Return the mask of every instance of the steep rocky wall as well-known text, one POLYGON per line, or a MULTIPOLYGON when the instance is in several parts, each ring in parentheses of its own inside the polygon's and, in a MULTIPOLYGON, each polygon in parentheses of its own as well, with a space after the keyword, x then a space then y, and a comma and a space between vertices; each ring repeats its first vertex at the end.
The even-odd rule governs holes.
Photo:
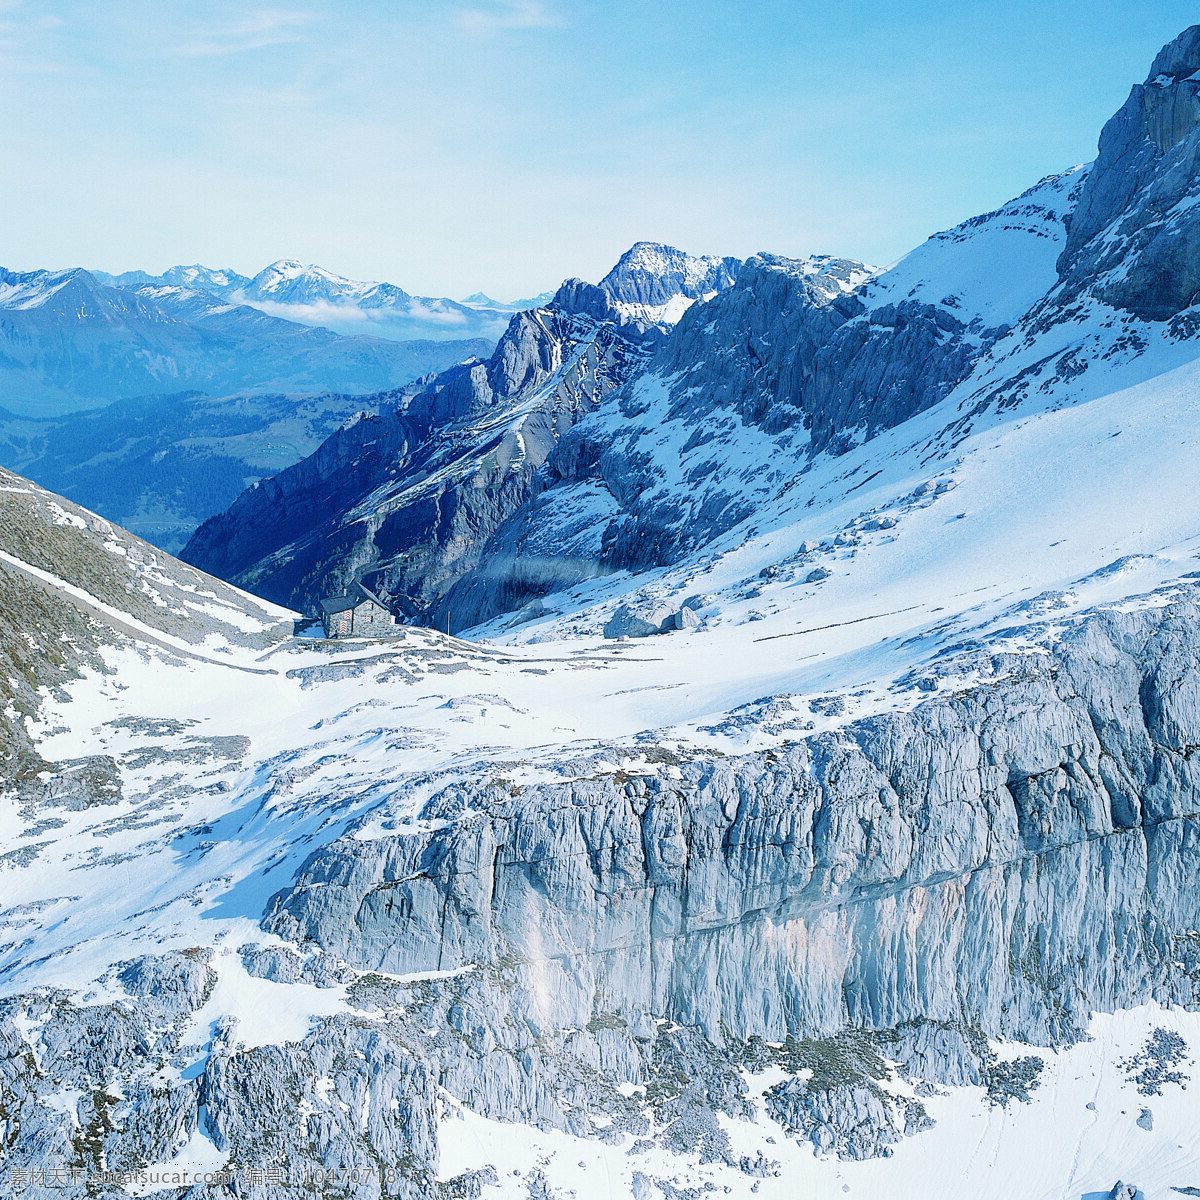
POLYGON ((947 309, 916 300, 872 306, 854 291, 843 289, 862 265, 841 260, 816 260, 820 267, 765 254, 749 259, 736 285, 701 309, 690 310, 653 367, 660 374, 671 377, 677 408, 702 407, 728 408, 771 433, 797 425, 809 429, 813 451, 824 450, 855 429, 865 429, 865 437, 897 423, 940 400, 965 373, 980 351, 980 338, 965 337, 967 325, 947 309))
POLYGON ((1070 224, 1068 240, 1058 264, 1064 287, 1048 301, 1052 307, 1060 307, 1089 289, 1106 302, 1148 320, 1167 320, 1193 304, 1200 289, 1200 222, 1195 205, 1200 151, 1200 60, 1200 26, 1192 26, 1159 52, 1144 84, 1134 86, 1126 102, 1104 127, 1099 140, 1099 153, 1070 224))
POLYGON ((769 753, 667 764, 656 777, 602 776, 526 789, 451 787, 427 805, 425 832, 361 841, 348 837, 316 853, 274 905, 267 926, 291 938, 310 939, 361 967, 401 973, 520 963, 534 1002, 522 1017, 541 1031, 581 1027, 600 1013, 615 1013, 634 1030, 659 1017, 704 1029, 710 1038, 829 1033, 849 1024, 878 1029, 925 1017, 1042 1043, 1075 1037, 1090 1011, 1157 998, 1193 998, 1200 967, 1194 933, 1200 922, 1200 831, 1197 796, 1200 711, 1196 604, 1092 617, 1049 654, 982 657, 973 664, 990 682, 769 753))

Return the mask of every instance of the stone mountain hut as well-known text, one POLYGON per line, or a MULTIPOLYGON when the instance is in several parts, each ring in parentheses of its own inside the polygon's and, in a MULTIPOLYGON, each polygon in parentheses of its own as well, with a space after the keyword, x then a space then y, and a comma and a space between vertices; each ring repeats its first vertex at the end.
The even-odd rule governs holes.
POLYGON ((362 584, 356 582, 345 595, 326 598, 321 603, 321 618, 325 636, 329 638, 358 637, 393 637, 401 634, 395 616, 379 598, 362 584))

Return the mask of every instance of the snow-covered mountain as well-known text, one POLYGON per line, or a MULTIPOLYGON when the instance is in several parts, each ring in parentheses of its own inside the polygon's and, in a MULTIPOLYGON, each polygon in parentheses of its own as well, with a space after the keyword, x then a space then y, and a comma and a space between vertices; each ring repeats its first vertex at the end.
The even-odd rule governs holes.
MULTIPOLYGON (((1038 184, 1000 209, 936 236, 888 272, 824 255, 800 262, 764 255, 753 258, 729 285, 735 260, 701 259, 643 242, 630 250, 598 289, 580 285, 567 306, 662 343, 645 371, 568 433, 562 426, 533 482, 524 480, 531 464, 519 461, 521 506, 505 505, 493 520, 473 525, 470 550, 456 537, 458 567, 475 559, 479 568, 439 577, 438 592, 393 576, 386 556, 372 549, 376 490, 392 469, 366 458, 354 473, 353 501, 340 466, 322 504, 320 525, 303 528, 311 551, 297 554, 295 528, 272 515, 275 492, 249 495, 185 551, 186 559, 289 604, 308 606, 323 588, 320 572, 383 571, 376 581, 426 620, 463 629, 605 571, 666 563, 744 519, 819 454, 838 454, 944 399, 989 349, 1056 282, 1055 262, 1065 243, 1065 221, 1088 173, 1079 167, 1038 184), (676 329, 655 319, 673 305, 680 318, 676 329)), ((403 508, 398 492, 389 491, 388 514, 403 508)), ((286 497, 299 472, 278 481, 286 497)))
POLYGON ((188 266, 177 265, 156 276, 140 270, 130 271, 115 275, 99 271, 91 272, 99 281, 109 286, 135 290, 145 286, 164 287, 176 287, 204 291, 216 296, 226 298, 250 284, 252 278, 227 269, 215 269, 196 264, 188 266))
POLYGON ((810 501, 809 473, 953 396, 973 395, 977 383, 1021 338, 1014 328, 1057 285, 1056 262, 1066 243, 1066 221, 1087 184, 1088 170, 1079 167, 1040 183, 998 210, 935 236, 886 273, 824 256, 798 262, 762 254, 746 263, 735 285, 695 312, 688 312, 642 376, 565 437, 550 457, 536 498, 494 534, 484 559, 512 564, 500 579, 462 579, 450 601, 466 625, 540 596, 557 580, 571 584, 605 569, 636 569, 675 561, 756 514, 782 489, 810 501), (539 561, 538 574, 525 581, 524 557, 539 561))
POLYGON ((440 1197, 872 1197, 1169 1200, 1200 1185, 1195 1076, 1200 1032, 1200 534, 1200 341, 1177 251, 1192 244, 1189 167, 1200 146, 1200 26, 1167 48, 1102 137, 1099 158, 933 240, 885 274, 843 260, 754 257, 717 297, 690 305, 670 336, 616 318, 607 292, 570 281, 548 309, 515 319, 495 357, 412 389, 408 424, 360 421, 241 505, 231 536, 321 519, 338 472, 356 481, 350 549, 322 542, 331 570, 344 571, 377 510, 376 550, 395 553, 423 514, 502 496, 541 413, 577 415, 508 517, 492 529, 453 525, 453 554, 484 554, 446 594, 484 619, 468 642, 415 626, 379 642, 287 638, 283 612, 190 569, 19 477, 0 472, 0 838, 0 1106, 8 1184, 61 1163, 69 1198, 179 1184, 178 1172, 225 1172, 229 1194, 272 1200, 306 1193, 440 1197), (455 430, 462 458, 429 459, 426 493, 404 440, 431 456, 422 421, 455 430), (613 351, 631 337, 644 360, 616 387, 613 351), (492 413, 491 474, 476 457, 492 413))
POLYGON ((253 277, 197 265, 173 267, 158 277, 137 271, 116 275, 96 275, 111 285, 143 292, 146 288, 182 287, 205 292, 224 301, 251 307, 288 321, 323 327, 347 335, 366 334, 399 341, 481 338, 494 341, 503 331, 517 306, 459 302, 450 299, 414 296, 394 284, 351 280, 314 265, 284 258, 270 264, 253 277))
POLYGON ((736 260, 694 258, 672 248, 640 243, 624 255, 600 286, 568 279, 546 307, 515 314, 488 363, 466 363, 412 389, 377 420, 343 430, 306 463, 247 493, 225 514, 206 523, 184 548, 183 558, 253 590, 300 608, 312 608, 322 595, 364 573, 404 611, 443 626, 463 621, 443 603, 453 581, 481 565, 479 553, 489 535, 528 499, 547 456, 562 435, 616 387, 633 377, 685 308, 729 286, 736 260))
POLYGON ((113 400, 195 388, 214 394, 253 391, 376 391, 396 386, 489 347, 491 343, 472 340, 438 344, 423 342, 398 343, 375 337, 349 337, 276 317, 180 282, 139 282, 135 288, 107 286, 85 270, 12 272, 0 269, 0 403, 24 415, 48 415, 101 406, 113 400))

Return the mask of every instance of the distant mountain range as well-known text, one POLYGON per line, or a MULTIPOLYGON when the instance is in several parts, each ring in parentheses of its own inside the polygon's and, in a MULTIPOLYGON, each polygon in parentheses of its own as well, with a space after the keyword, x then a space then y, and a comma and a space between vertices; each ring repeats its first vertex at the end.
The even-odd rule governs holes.
POLYGON ((320 326, 347 335, 367 334, 392 340, 450 340, 481 337, 494 341, 503 331, 512 312, 537 306, 550 298, 551 292, 527 301, 496 302, 478 292, 463 303, 446 298, 414 296, 393 283, 351 280, 314 265, 286 259, 273 262, 251 278, 228 269, 214 269, 199 265, 176 266, 155 277, 139 270, 111 276, 97 271, 95 277, 107 285, 158 298, 169 289, 200 291, 230 303, 245 305, 300 324, 320 326))
MULTIPOLYGON (((421 408, 419 376, 437 375, 433 392, 451 394, 450 379, 473 394, 464 411, 520 402, 553 376, 564 381, 550 441, 527 428, 530 475, 561 431, 645 355, 637 348, 662 338, 673 316, 728 278, 735 260, 696 259, 669 248, 641 242, 623 256, 599 287, 573 280, 539 309, 507 312, 499 366, 482 362, 494 349, 491 340, 396 342, 337 334, 282 319, 225 298, 249 289, 311 304, 336 296, 379 304, 406 294, 388 285, 355 284, 314 268, 292 274, 279 263, 254 279, 197 266, 174 268, 158 278, 134 272, 105 284, 86 271, 7 273, 0 295, 0 331, 21 329, 23 350, 44 369, 0 361, 0 461, 93 508, 172 553, 180 549, 202 521, 227 508, 243 489, 309 455, 352 417, 404 408, 411 415, 421 408), (597 325, 603 325, 604 352, 591 345, 597 325), (482 373, 493 381, 476 397, 476 380, 482 373), (581 392, 571 381, 573 372, 585 380, 581 392)), ((479 437, 454 431, 440 403, 407 479, 424 463, 468 463, 479 437)), ((352 489, 360 468, 347 466, 347 484, 352 489)))
POLYGON ((395 387, 472 355, 490 352, 493 340, 475 336, 449 341, 396 341, 378 337, 350 336, 285 319, 249 305, 232 302, 194 283, 215 281, 221 273, 187 282, 141 282, 134 286, 110 286, 86 270, 12 272, 0 268, 0 404, 22 415, 53 415, 140 396, 195 389, 218 395, 240 392, 370 392, 395 387))
POLYGON ((481 292, 476 292, 464 298, 461 303, 474 307, 490 308, 502 311, 523 311, 542 307, 553 298, 554 293, 547 291, 533 297, 506 302, 498 301, 481 292))

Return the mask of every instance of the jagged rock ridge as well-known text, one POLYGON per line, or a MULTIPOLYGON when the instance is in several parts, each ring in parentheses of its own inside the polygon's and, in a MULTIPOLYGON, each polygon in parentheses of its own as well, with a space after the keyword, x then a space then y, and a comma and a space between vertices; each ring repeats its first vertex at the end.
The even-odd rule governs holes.
POLYGON ((242 495, 229 512, 204 523, 184 548, 183 559, 306 611, 340 586, 362 576, 407 614, 425 614, 433 624, 442 624, 437 606, 448 581, 477 565, 482 539, 526 499, 536 472, 560 435, 644 362, 644 350, 611 321, 591 315, 604 295, 575 281, 564 285, 549 308, 516 314, 489 361, 467 362, 406 391, 392 408, 350 424, 322 445, 315 455, 242 495))

